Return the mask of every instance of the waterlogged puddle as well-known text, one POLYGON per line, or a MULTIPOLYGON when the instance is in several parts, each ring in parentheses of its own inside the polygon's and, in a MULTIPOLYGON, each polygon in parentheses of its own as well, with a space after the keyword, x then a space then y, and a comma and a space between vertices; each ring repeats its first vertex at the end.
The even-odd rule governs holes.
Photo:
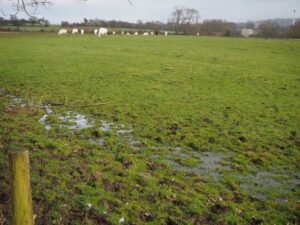
MULTIPOLYGON (((123 144, 128 146, 134 149, 140 149, 139 144, 140 142, 136 140, 133 134, 133 130, 132 126, 130 126, 123 124, 117 124, 113 122, 109 122, 105 120, 101 120, 101 124, 99 128, 99 132, 109 133, 117 136, 117 140, 118 140, 116 144, 123 144)), ((60 122, 59 128, 64 128, 72 131, 73 132, 91 128, 95 128, 95 119, 89 119, 84 115, 77 112, 69 111, 64 114, 57 115, 60 122)), ((50 115, 53 114, 53 111, 49 105, 43 107, 46 113, 39 119, 39 123, 41 123, 47 131, 51 130, 52 126, 47 120, 50 115)), ((108 137, 102 137, 100 138, 89 138, 88 140, 91 145, 100 146, 105 146, 108 137)))
POLYGON ((131 128, 125 128, 128 127, 124 124, 116 124, 112 122, 104 121, 106 120, 101 120, 101 125, 99 129, 100 131, 105 132, 113 132, 118 135, 129 134, 133 132, 133 129, 131 128))
POLYGON ((98 139, 94 140, 96 139, 89 139, 89 143, 92 145, 96 145, 103 146, 105 145, 105 139, 103 138, 98 139))
POLYGON ((129 134, 133 132, 133 129, 126 129, 124 124, 121 124, 117 130, 116 131, 117 136, 118 135, 129 134))
MULTIPOLYGON (((133 129, 131 126, 127 126, 124 124, 117 124, 115 123, 102 120, 101 125, 99 129, 101 132, 113 134, 117 136, 117 140, 116 144, 123 144, 128 146, 134 149, 140 149, 139 144, 141 143, 140 142, 136 140, 133 134, 133 129)), ((93 145, 97 145, 104 146, 106 142, 107 137, 103 137, 99 139, 90 139, 90 143, 93 145)))
POLYGON ((298 178, 291 178, 291 176, 286 174, 283 172, 277 172, 261 170, 257 170, 252 174, 244 176, 237 175, 240 181, 240 188, 255 197, 259 199, 263 199, 267 198, 269 194, 277 195, 276 200, 281 201, 282 197, 279 197, 290 193, 296 190, 300 186, 300 182, 298 178))
POLYGON ((102 120, 101 121, 101 125, 99 129, 101 130, 99 131, 108 132, 111 130, 111 125, 112 127, 113 123, 110 123, 106 121, 102 120))
POLYGON ((228 160, 233 155, 229 153, 217 152, 193 152, 192 150, 190 154, 183 152, 181 147, 173 148, 174 152, 169 155, 167 161, 168 164, 177 170, 187 172, 192 172, 196 173, 212 178, 216 181, 219 181, 221 173, 227 170, 230 170, 229 162, 228 160), (185 161, 184 163, 180 162, 181 161, 176 160, 176 157, 185 161), (189 161, 196 162, 189 165, 189 161))
POLYGON ((46 112, 46 114, 42 116, 39 120, 39 123, 41 123, 47 131, 51 130, 51 128, 52 128, 50 124, 47 124, 47 119, 49 115, 53 113, 53 112, 50 106, 49 105, 45 105, 43 108, 46 112))
MULTIPOLYGON (((299 176, 287 174, 284 170, 279 172, 271 171, 267 171, 259 168, 255 168, 253 173, 243 175, 231 168, 230 158, 234 155, 230 153, 218 152, 197 152, 185 153, 181 148, 169 148, 171 152, 166 159, 167 163, 175 169, 181 171, 188 173, 193 172, 205 177, 211 178, 216 182, 221 182, 223 172, 230 172, 235 178, 241 189, 258 199, 271 199, 284 204, 286 195, 297 190, 299 188, 300 184, 299 176), (195 164, 189 165, 189 162, 194 159, 200 160, 195 164)), ((151 158, 160 158, 159 154, 151 158)), ((160 148, 156 147, 151 149, 159 150, 160 148)))
POLYGON ((9 105, 10 107, 14 107, 18 106, 25 107, 26 105, 24 101, 20 98, 16 96, 12 95, 7 95, 7 96, 9 99, 9 105))
MULTIPOLYGON (((257 186, 261 186, 265 187, 272 186, 277 186, 281 183, 280 182, 276 180, 276 174, 271 172, 265 171, 258 171, 254 174, 250 174, 252 175, 247 176, 248 180, 248 183, 251 183, 257 186)), ((244 183, 240 185, 242 187, 246 189, 248 189, 247 188, 249 184, 244 183)))
POLYGON ((228 160, 232 155, 233 154, 226 153, 222 153, 206 152, 208 153, 200 154, 199 153, 199 157, 201 161, 201 164, 199 168, 209 171, 210 170, 226 170, 230 169, 230 166, 228 165, 228 161, 225 160, 228 160))
POLYGON ((273 173, 265 171, 257 171, 256 174, 251 174, 244 177, 238 176, 238 177, 242 178, 241 181, 240 188, 247 192, 252 194, 255 198, 262 199, 267 197, 267 193, 271 191, 271 189, 279 189, 279 191, 282 191, 281 184, 280 182, 276 180, 276 176, 273 173))
POLYGON ((72 130, 81 130, 91 128, 94 126, 94 121, 88 121, 85 116, 79 113, 70 111, 66 113, 67 114, 59 117, 59 118, 61 121, 62 122, 61 127, 66 128, 72 130))
MULTIPOLYGON (((65 128, 73 131, 76 130, 81 130, 91 128, 94 126, 94 121, 90 121, 83 115, 79 113, 71 111, 70 111, 66 113, 66 114, 58 116, 59 119, 61 124, 60 125, 61 128, 65 128)), ((53 110, 51 109, 50 105, 47 105, 42 108, 45 110, 46 114, 45 114, 39 119, 39 123, 41 123, 47 131, 51 130, 52 128, 51 124, 47 122, 48 117, 52 114, 53 114, 53 110)))
POLYGON ((41 123, 47 131, 51 130, 52 126, 51 128, 51 125, 47 124, 46 121, 48 117, 48 115, 44 115, 39 119, 39 123, 41 123))

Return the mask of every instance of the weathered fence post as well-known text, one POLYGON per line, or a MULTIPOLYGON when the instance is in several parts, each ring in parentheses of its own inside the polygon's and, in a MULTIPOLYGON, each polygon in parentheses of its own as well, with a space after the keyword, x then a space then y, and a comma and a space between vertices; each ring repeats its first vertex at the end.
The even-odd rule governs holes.
POLYGON ((34 224, 32 204, 32 200, 30 182, 29 159, 29 155, 28 151, 24 151, 20 152, 14 152, 9 154, 9 161, 11 177, 12 206, 12 225, 32 225, 34 224))

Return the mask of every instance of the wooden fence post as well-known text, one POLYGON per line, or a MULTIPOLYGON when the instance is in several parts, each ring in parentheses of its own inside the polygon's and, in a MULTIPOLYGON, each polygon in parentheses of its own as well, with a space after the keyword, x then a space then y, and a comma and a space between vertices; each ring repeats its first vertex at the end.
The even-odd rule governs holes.
POLYGON ((34 224, 32 204, 32 200, 30 182, 29 159, 29 155, 28 151, 24 151, 20 152, 14 152, 9 154, 9 161, 11 177, 12 206, 12 225, 32 225, 34 224))

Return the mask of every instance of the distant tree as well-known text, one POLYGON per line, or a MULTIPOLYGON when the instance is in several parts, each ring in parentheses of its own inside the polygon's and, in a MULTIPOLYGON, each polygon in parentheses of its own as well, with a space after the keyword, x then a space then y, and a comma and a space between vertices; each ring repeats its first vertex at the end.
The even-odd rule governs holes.
POLYGON ((288 37, 293 38, 300 38, 300 21, 298 22, 293 26, 289 29, 288 33, 288 37))
POLYGON ((245 28, 254 30, 255 28, 255 24, 254 23, 249 21, 249 22, 246 23, 244 27, 245 28))
POLYGON ((62 21, 61 24, 62 27, 69 27, 69 22, 65 21, 62 21))
POLYGON ((277 23, 269 21, 265 21, 267 22, 263 22, 259 27, 260 35, 261 36, 265 38, 271 38, 278 37, 278 36, 280 32, 280 27, 277 23))
POLYGON ((172 16, 170 20, 174 25, 175 31, 177 35, 178 33, 180 24, 182 21, 184 13, 184 8, 182 7, 177 6, 172 13, 172 16))
POLYGON ((6 18, 0 17, 0 26, 4 26, 8 24, 8 21, 6 20, 4 19, 6 18))
POLYGON ((10 21, 13 26, 18 26, 19 24, 19 23, 18 19, 16 15, 11 15, 10 17, 10 21))
POLYGON ((98 26, 102 26, 102 21, 99 19, 95 19, 95 25, 98 26))
POLYGON ((38 23, 43 26, 48 27, 50 24, 49 20, 48 20, 44 18, 40 18, 42 19, 38 19, 38 23))
POLYGON ((38 18, 37 17, 33 17, 33 16, 29 18, 29 22, 32 26, 36 24, 37 22, 38 24, 38 18))
POLYGON ((236 24, 231 22, 228 22, 220 20, 207 20, 202 23, 200 28, 201 30, 201 34, 207 35, 218 36, 237 36, 239 32, 238 32, 236 24))
POLYGON ((88 23, 88 19, 84 18, 84 25, 86 26, 88 23))
POLYGON ((141 29, 143 26, 143 21, 141 20, 137 20, 136 24, 137 24, 136 28, 141 29))
POLYGON ((177 34, 178 34, 180 30, 185 33, 188 31, 186 30, 191 30, 190 24, 191 25, 198 23, 198 11, 195 9, 176 6, 173 11, 170 19, 170 23, 173 23, 176 35, 177 34))

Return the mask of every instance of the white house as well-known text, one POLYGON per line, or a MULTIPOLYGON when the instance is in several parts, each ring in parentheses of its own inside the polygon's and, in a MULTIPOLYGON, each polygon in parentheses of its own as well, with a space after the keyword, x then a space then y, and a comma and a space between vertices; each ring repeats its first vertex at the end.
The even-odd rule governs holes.
POLYGON ((247 38, 254 35, 254 30, 250 29, 242 29, 241 33, 243 37, 246 37, 247 38))

